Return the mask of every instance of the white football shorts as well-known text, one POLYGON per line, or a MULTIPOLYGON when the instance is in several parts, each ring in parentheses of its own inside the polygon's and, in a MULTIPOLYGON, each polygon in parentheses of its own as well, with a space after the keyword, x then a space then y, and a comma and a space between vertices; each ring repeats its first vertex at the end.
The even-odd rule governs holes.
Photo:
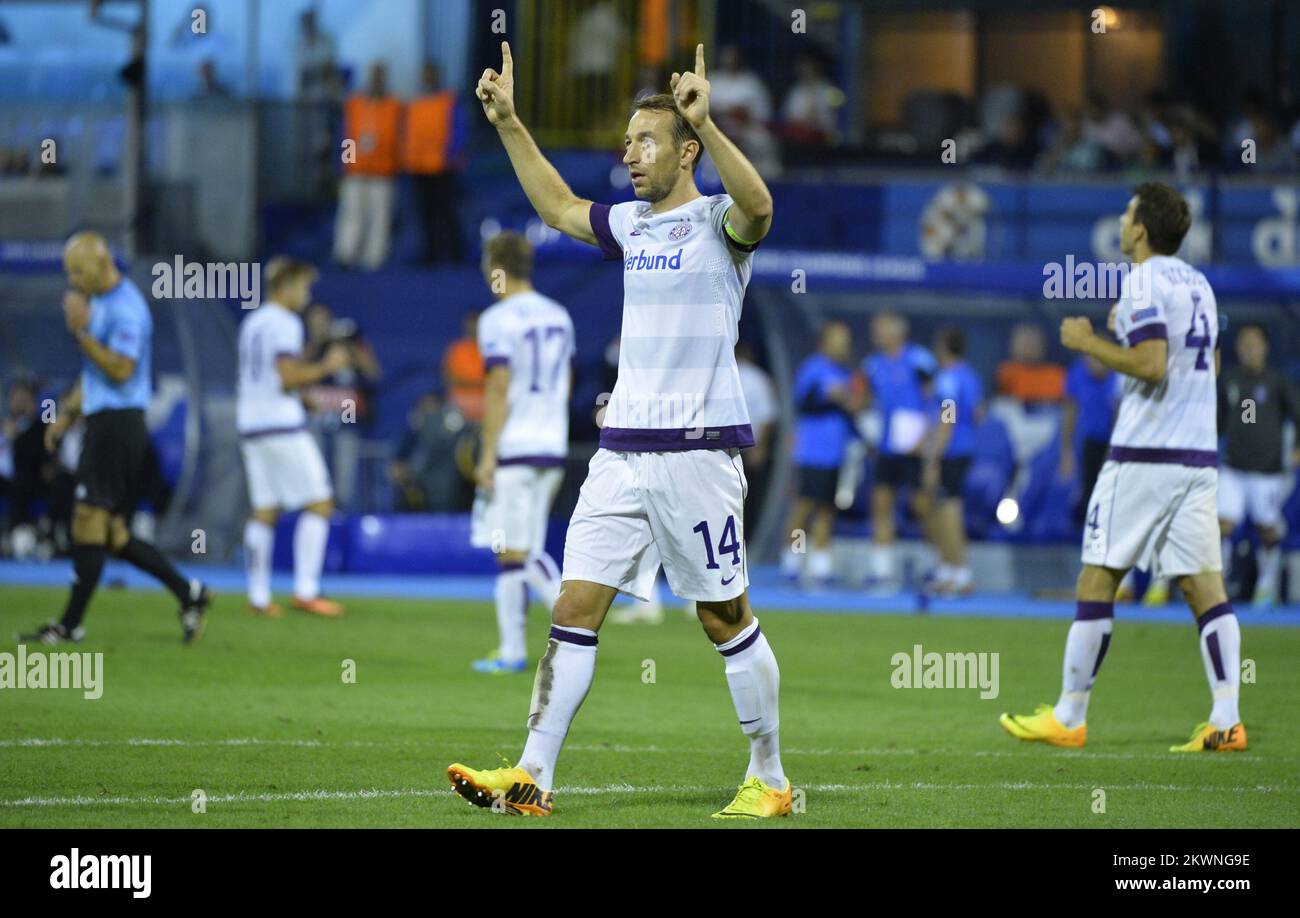
POLYGON ((513 551, 532 553, 544 550, 549 515, 563 478, 564 468, 520 464, 497 466, 491 492, 476 491, 471 520, 471 545, 496 552, 513 551))
POLYGON ((1122 570, 1138 567, 1151 570, 1159 577, 1174 577, 1222 570, 1216 494, 1217 468, 1159 463, 1105 461, 1090 499, 1083 537, 1082 563, 1122 570))
POLYGON ((683 600, 722 601, 738 597, 748 586, 743 514, 747 485, 738 449, 629 452, 601 449, 594 455, 568 528, 562 579, 601 583, 645 601, 651 597, 658 571, 662 565, 671 591, 683 600))
POLYGON ((1248 517, 1255 526, 1267 529, 1285 529, 1282 509, 1288 496, 1289 475, 1272 474, 1244 471, 1223 465, 1219 472, 1218 495, 1218 517, 1236 526, 1248 517))
POLYGON ((307 430, 249 436, 242 439, 241 447, 251 505, 254 510, 295 510, 314 503, 332 499, 332 487, 328 470, 315 440, 307 430))

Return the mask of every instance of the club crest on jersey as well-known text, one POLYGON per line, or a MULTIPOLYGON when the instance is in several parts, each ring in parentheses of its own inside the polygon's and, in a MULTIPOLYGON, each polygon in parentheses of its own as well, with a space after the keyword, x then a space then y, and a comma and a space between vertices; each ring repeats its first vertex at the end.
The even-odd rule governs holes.
POLYGON ((672 228, 668 235, 669 239, 675 241, 682 239, 692 231, 692 224, 687 221, 682 221, 672 228))

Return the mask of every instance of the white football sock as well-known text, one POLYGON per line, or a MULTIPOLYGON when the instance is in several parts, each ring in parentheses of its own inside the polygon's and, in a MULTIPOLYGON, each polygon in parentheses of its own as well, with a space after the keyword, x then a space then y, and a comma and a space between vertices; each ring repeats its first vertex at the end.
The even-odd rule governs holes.
POLYGON ((1238 706, 1239 696, 1241 635, 1238 621, 1230 605, 1225 603, 1210 610, 1197 621, 1200 627, 1200 644, 1207 677, 1213 697, 1213 705, 1209 720, 1216 729, 1225 730, 1240 722, 1238 706))
POLYGON ((329 532, 329 520, 325 517, 309 512, 302 512, 297 521, 294 534, 294 594, 297 599, 312 600, 319 596, 321 578, 329 532))
POLYGON ((765 637, 759 628, 759 620, 755 619, 732 640, 714 646, 724 658, 726 676, 742 731, 751 739, 751 754, 745 777, 755 776, 774 789, 785 790, 786 782, 779 751, 779 686, 780 676, 777 661, 765 637))
POLYGON ((1277 598, 1280 578, 1281 554, 1281 546, 1276 544, 1270 547, 1260 546, 1257 553, 1258 567, 1258 575, 1256 580, 1255 595, 1259 597, 1267 596, 1277 598))
POLYGON ((528 584, 549 612, 553 610, 560 591, 560 573, 553 559, 543 551, 530 556, 525 563, 524 569, 528 584))
MULTIPOLYGON (((1065 727, 1072 729, 1086 722, 1088 704, 1094 679, 1108 648, 1113 626, 1113 616, 1076 618, 1068 632, 1064 657, 1061 695, 1054 709, 1055 718, 1065 727)), ((1101 607, 1110 604, 1090 603, 1085 611, 1095 615, 1101 612, 1101 607)))
POLYGON ((252 606, 263 609, 270 605, 272 597, 271 592, 271 576, 274 541, 274 527, 254 519, 249 519, 246 523, 244 531, 244 548, 249 602, 252 606))
POLYGON ((529 579, 525 569, 517 568, 498 571, 495 583, 494 594, 499 637, 499 658, 506 663, 517 663, 526 659, 526 623, 529 579))
POLYGON ((556 763, 571 723, 587 694, 594 678, 597 647, 596 633, 588 629, 552 626, 547 650, 538 666, 528 721, 529 735, 518 765, 529 773, 542 791, 552 791, 556 763))
POLYGON ((815 580, 822 580, 829 579, 833 572, 833 556, 828 548, 813 548, 807 558, 807 572, 809 577, 815 580))

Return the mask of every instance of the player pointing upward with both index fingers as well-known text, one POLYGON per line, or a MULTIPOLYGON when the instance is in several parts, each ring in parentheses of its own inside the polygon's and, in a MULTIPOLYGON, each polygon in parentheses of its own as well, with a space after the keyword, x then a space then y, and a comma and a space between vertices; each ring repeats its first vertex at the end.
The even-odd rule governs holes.
POLYGON ((754 444, 733 351, 753 252, 771 225, 772 197, 755 168, 711 121, 703 45, 697 47, 694 72, 671 75, 671 92, 636 99, 624 140, 626 164, 637 200, 608 206, 577 198, 543 156, 514 111, 512 56, 504 41, 502 71, 485 70, 475 91, 490 122, 496 127, 526 195, 545 223, 623 262, 625 290, 618 378, 607 409, 601 439, 568 529, 562 576, 548 648, 538 667, 524 751, 516 767, 479 771, 457 764, 447 770, 454 788, 470 801, 487 807, 500 797, 506 812, 549 815, 555 765, 567 732, 593 681, 599 627, 618 591, 646 600, 662 565, 674 594, 697 602, 700 623, 722 657, 738 719, 752 746, 744 784, 720 817, 762 817, 788 814, 792 795, 778 755, 778 664, 748 604, 742 507, 747 486, 738 450, 754 444), (706 197, 697 188, 693 174, 707 149, 728 193, 706 197))

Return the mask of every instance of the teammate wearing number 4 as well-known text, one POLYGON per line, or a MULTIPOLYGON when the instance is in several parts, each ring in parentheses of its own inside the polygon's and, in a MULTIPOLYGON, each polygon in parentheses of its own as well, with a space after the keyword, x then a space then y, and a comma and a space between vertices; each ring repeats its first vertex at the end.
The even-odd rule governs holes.
POLYGON ((1077 613, 1066 640, 1062 690, 1056 706, 1040 705, 1033 715, 1002 714, 1001 725, 1016 738, 1070 747, 1083 747, 1087 736, 1086 715, 1091 688, 1111 642, 1114 598, 1121 579, 1135 565, 1149 565, 1176 580, 1197 620, 1204 666, 1214 700, 1208 721, 1196 728, 1188 742, 1171 748, 1178 752, 1244 750, 1248 739, 1238 711, 1241 637, 1237 619, 1224 591, 1216 512, 1218 319, 1215 296, 1203 274, 1174 256, 1191 224, 1188 206, 1175 189, 1155 182, 1139 185, 1120 221, 1122 249, 1133 261, 1114 314, 1118 345, 1095 335, 1087 318, 1065 318, 1060 339, 1066 347, 1094 357, 1126 377, 1107 458, 1090 499, 1077 590, 1077 613))
POLYGON ((661 565, 674 594, 696 602, 700 624, 721 655, 740 726, 750 740, 749 770, 735 798, 717 817, 769 817, 789 814, 793 796, 778 755, 778 663, 748 604, 742 507, 747 486, 738 451, 754 444, 734 353, 743 295, 752 270, 752 253, 771 225, 772 197, 756 170, 710 119, 703 46, 697 46, 694 72, 671 75, 671 93, 638 98, 627 128, 624 159, 637 200, 608 206, 577 198, 543 156, 514 112, 511 49, 502 42, 502 71, 485 70, 475 91, 491 124, 495 125, 526 195, 546 223, 624 263, 624 302, 618 378, 607 407, 600 442, 569 525, 560 592, 546 652, 538 666, 524 752, 515 767, 480 771, 455 763, 447 771, 454 789, 473 803, 489 807, 499 798, 506 813, 549 815, 556 762, 569 728, 593 681, 599 629, 617 592, 647 599, 661 565), (705 197, 697 189, 693 173, 707 149, 728 194, 705 197))
POLYGON ((487 673, 522 672, 526 667, 525 626, 530 586, 551 612, 560 589, 560 573, 545 547, 547 520, 562 479, 568 439, 568 407, 575 342, 573 323, 565 308, 531 288, 533 248, 521 234, 507 231, 494 236, 485 246, 481 270, 498 301, 484 312, 478 322, 479 344, 487 372, 481 453, 476 470, 477 490, 472 517, 471 544, 494 551, 499 565, 494 592, 499 635, 498 652, 473 664, 475 671, 487 673))

